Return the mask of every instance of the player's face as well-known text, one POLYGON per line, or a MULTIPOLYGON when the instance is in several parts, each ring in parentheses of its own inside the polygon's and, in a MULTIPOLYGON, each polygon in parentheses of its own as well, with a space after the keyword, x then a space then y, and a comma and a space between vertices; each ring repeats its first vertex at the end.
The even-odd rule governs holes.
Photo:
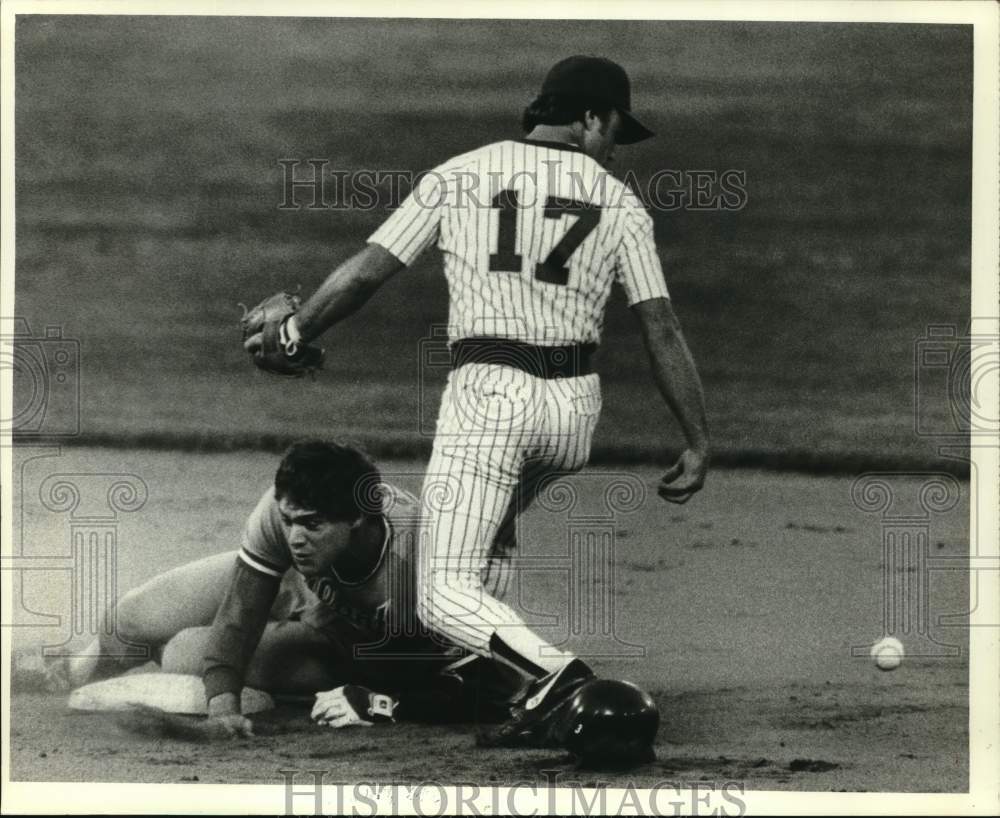
POLYGON ((588 112, 585 116, 582 148, 586 154, 601 164, 606 165, 613 161, 617 135, 621 127, 621 119, 617 110, 612 110, 606 122, 602 121, 599 117, 588 112))
POLYGON ((288 542, 294 566, 302 574, 307 577, 319 576, 328 573, 337 560, 350 546, 353 527, 350 522, 335 522, 312 510, 299 507, 285 497, 278 504, 282 521, 288 529, 288 542))

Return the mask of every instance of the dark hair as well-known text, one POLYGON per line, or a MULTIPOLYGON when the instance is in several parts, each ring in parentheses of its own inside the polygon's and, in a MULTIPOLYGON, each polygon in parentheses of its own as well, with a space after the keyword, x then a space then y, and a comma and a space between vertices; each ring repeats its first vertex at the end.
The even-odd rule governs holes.
POLYGON ((564 95, 546 94, 538 97, 527 106, 522 116, 522 128, 526 134, 538 125, 564 125, 578 121, 583 122, 588 109, 606 123, 614 106, 608 103, 583 96, 578 97, 564 95))
POLYGON ((329 520, 353 522, 363 516, 373 517, 381 513, 381 475, 372 460, 359 448, 341 443, 318 440, 303 440, 293 444, 283 456, 275 476, 275 495, 278 500, 285 498, 302 508, 316 511, 329 520))

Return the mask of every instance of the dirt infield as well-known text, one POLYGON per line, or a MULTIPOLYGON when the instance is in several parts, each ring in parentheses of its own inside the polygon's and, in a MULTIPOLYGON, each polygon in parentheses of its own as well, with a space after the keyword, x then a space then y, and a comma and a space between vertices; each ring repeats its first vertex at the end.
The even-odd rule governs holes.
MULTIPOLYGON (((575 771, 560 753, 475 750, 472 726, 431 727, 406 724, 338 733, 314 728, 303 708, 284 707, 257 720, 258 739, 226 745, 198 745, 126 734, 109 717, 69 713, 58 698, 32 692, 12 696, 10 767, 12 781, 199 782, 277 782, 282 769, 325 769, 336 780, 477 782, 491 784, 544 779, 544 769, 582 780, 650 786, 659 781, 741 781, 750 789, 962 792, 968 784, 968 666, 963 616, 969 609, 967 572, 947 568, 964 564, 968 554, 968 484, 940 483, 958 499, 949 510, 925 512, 924 560, 900 565, 896 592, 925 586, 927 596, 898 599, 914 619, 900 622, 909 654, 900 670, 881 674, 867 659, 851 655, 883 633, 883 550, 893 519, 921 514, 930 475, 885 475, 860 484, 849 478, 715 471, 703 493, 686 507, 669 507, 640 489, 657 476, 653 469, 592 468, 569 481, 570 505, 545 496, 523 519, 519 602, 548 637, 588 656, 601 674, 632 679, 653 692, 663 715, 655 762, 626 775, 575 771), (573 532, 613 531, 610 571, 573 580, 573 532), (577 587, 605 618, 589 618, 572 604, 571 587, 577 587)), ((235 545, 243 519, 271 477, 274 455, 237 453, 214 455, 74 448, 62 451, 20 450, 15 467, 15 552, 27 557, 66 558, 74 531, 89 523, 114 483, 138 486, 132 505, 117 512, 117 586, 122 592, 156 572, 235 545), (54 476, 79 487, 77 507, 45 503, 54 476)), ((72 570, 54 568, 28 573, 14 631, 18 649, 81 641, 70 615, 72 570)), ((422 464, 390 461, 382 464, 387 479, 416 490, 422 477, 422 464)))

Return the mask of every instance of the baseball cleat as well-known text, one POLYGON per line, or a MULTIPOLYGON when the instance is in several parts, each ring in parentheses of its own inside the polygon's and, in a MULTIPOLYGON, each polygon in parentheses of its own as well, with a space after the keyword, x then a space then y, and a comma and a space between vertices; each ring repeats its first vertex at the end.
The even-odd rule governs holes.
POLYGON ((531 683, 525 693, 511 708, 511 719, 493 728, 481 729, 477 735, 477 745, 484 747, 542 747, 559 746, 562 742, 557 730, 560 715, 574 695, 584 684, 595 677, 593 671, 581 660, 573 659, 561 668, 531 683))

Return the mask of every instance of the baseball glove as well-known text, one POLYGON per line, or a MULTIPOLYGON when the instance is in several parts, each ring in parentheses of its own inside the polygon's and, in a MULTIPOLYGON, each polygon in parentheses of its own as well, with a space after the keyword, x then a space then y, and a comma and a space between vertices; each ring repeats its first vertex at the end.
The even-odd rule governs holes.
POLYGON ((322 367, 324 353, 323 349, 289 338, 286 329, 287 320, 297 312, 301 304, 301 299, 296 293, 282 292, 271 296, 249 310, 242 304, 244 312, 241 321, 244 345, 256 366, 269 373, 289 377, 300 377, 306 373, 313 374, 322 367))

